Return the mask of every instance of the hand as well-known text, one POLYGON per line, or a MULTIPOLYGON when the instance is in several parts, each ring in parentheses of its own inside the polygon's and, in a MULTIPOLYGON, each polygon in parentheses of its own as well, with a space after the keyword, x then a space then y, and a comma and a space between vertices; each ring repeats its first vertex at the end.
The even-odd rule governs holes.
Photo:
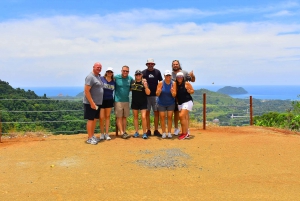
POLYGON ((185 88, 186 88, 188 93, 193 93, 193 89, 191 84, 187 82, 185 84, 185 88))
POLYGON ((144 88, 148 88, 148 84, 146 80, 144 78, 143 80, 143 84, 144 88))
POLYGON ((175 92, 174 85, 173 83, 171 86, 170 92, 171 91, 172 94, 175 92))
POLYGON ((191 77, 195 77, 194 72, 193 74, 193 70, 189 72, 189 74, 191 77))
POLYGON ((160 82, 157 86, 157 88, 156 93, 160 94, 162 90, 163 86, 164 85, 160 82))
POLYGON ((91 104, 91 108, 95 110, 97 110, 97 106, 94 102, 91 104))

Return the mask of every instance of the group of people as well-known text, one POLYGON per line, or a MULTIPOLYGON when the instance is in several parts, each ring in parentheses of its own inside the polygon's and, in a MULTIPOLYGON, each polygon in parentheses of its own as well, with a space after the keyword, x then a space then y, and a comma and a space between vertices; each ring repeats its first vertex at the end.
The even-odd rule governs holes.
POLYGON ((155 61, 151 58, 146 61, 146 70, 136 70, 133 79, 129 74, 129 66, 122 66, 121 74, 115 75, 112 67, 108 67, 105 72, 105 76, 101 76, 102 66, 99 62, 95 63, 93 67, 93 71, 86 77, 85 82, 83 104, 84 102, 84 117, 87 121, 88 144, 96 144, 101 140, 110 140, 109 132, 111 111, 114 106, 117 126, 124 140, 131 136, 126 132, 127 122, 127 118, 130 114, 130 107, 134 117, 134 124, 135 132, 132 136, 136 138, 140 136, 139 131, 139 112, 141 113, 142 129, 143 133, 141 138, 146 139, 152 134, 151 130, 150 115, 152 109, 154 116, 154 128, 153 135, 164 138, 172 138, 171 130, 173 122, 172 120, 174 115, 174 134, 181 140, 189 137, 189 111, 191 111, 193 106, 193 100, 191 94, 193 94, 194 90, 190 82, 195 82, 195 76, 193 71, 189 72, 182 70, 179 60, 172 61, 172 71, 166 70, 162 76, 161 71, 155 68, 155 61), (97 138, 94 134, 95 129, 98 119, 100 119, 100 138, 97 138), (131 108, 129 103, 129 98, 130 91, 132 92, 131 108), (162 134, 158 131, 159 121, 162 130, 162 134), (181 135, 178 125, 179 119, 181 126, 181 135))

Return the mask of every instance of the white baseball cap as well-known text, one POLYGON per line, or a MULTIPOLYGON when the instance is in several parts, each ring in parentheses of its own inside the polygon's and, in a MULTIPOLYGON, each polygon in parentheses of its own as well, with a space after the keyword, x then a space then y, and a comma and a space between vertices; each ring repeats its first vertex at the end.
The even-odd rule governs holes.
POLYGON ((176 77, 180 76, 184 76, 185 75, 181 72, 178 72, 176 75, 176 77))
POLYGON ((112 71, 113 73, 113 68, 111 67, 107 67, 106 71, 112 71))
POLYGON ((165 75, 172 75, 170 71, 171 70, 166 70, 164 74, 165 75))

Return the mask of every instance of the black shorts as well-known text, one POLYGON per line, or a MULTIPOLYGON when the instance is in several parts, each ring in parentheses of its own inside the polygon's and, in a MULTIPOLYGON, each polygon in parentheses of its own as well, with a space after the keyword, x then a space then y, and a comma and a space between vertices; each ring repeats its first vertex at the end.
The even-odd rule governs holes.
POLYGON ((143 102, 145 103, 131 103, 131 109, 136 110, 142 110, 147 109, 147 101, 143 102))
POLYGON ((92 120, 97 119, 99 119, 100 111, 101 107, 100 109, 100 105, 98 105, 98 110, 95 110, 91 108, 90 104, 84 104, 84 119, 92 120))
POLYGON ((114 107, 114 99, 109 99, 111 100, 103 100, 102 105, 99 107, 104 108, 110 108, 114 107))

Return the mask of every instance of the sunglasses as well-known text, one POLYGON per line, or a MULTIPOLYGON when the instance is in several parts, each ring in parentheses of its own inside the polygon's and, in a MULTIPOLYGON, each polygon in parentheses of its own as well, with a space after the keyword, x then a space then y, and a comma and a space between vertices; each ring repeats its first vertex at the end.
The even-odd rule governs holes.
POLYGON ((176 78, 183 78, 183 76, 176 76, 176 78))
POLYGON ((156 64, 152 63, 147 63, 147 65, 154 66, 156 64))
POLYGON ((124 70, 121 71, 127 73, 130 71, 124 70))
POLYGON ((135 74, 135 76, 141 76, 143 74, 135 74))
POLYGON ((172 76, 168 74, 169 75, 164 75, 167 76, 172 76))
POLYGON ((114 73, 111 71, 105 71, 108 73, 114 73))

